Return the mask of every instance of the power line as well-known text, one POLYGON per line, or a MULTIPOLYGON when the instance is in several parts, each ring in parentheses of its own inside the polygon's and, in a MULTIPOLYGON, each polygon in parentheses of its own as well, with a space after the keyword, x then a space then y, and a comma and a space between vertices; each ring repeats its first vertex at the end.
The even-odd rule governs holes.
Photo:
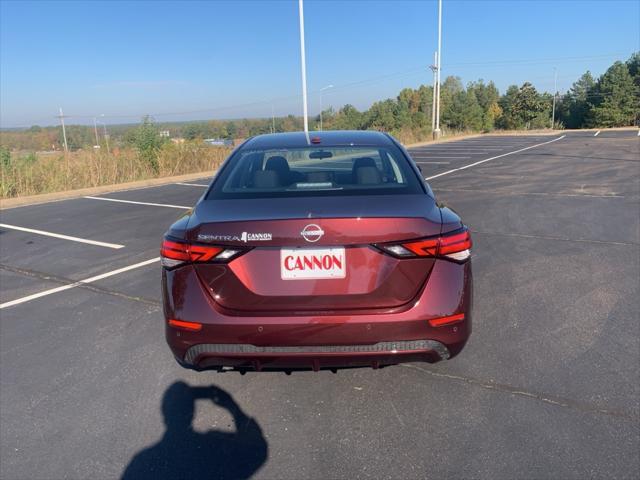
POLYGON ((552 57, 533 59, 521 59, 499 60, 492 60, 477 62, 450 63, 446 67, 474 66, 495 65, 511 65, 515 64, 528 65, 533 65, 547 63, 551 62, 572 61, 605 58, 617 57, 625 54, 623 53, 619 52, 617 53, 583 56, 559 57, 552 57))
MULTIPOLYGON (((180 116, 213 113, 272 104, 278 102, 299 99, 302 94, 294 94, 239 104, 229 105, 193 110, 161 112, 138 114, 106 115, 100 115, 105 119, 138 119, 148 115, 154 117, 180 116)), ((612 57, 622 55, 622 53, 610 53, 605 54, 582 56, 552 57, 533 59, 494 60, 478 62, 452 63, 440 68, 449 70, 456 67, 473 66, 494 66, 514 64, 525 65, 532 65, 555 62, 582 60, 612 57)), ((394 78, 401 78, 421 74, 430 67, 422 65, 391 73, 367 78, 334 86, 333 91, 340 91, 385 81, 394 78)), ((95 115, 77 115, 71 114, 64 117, 67 118, 92 120, 95 115)), ((319 94, 321 90, 314 90, 311 94, 319 94)))

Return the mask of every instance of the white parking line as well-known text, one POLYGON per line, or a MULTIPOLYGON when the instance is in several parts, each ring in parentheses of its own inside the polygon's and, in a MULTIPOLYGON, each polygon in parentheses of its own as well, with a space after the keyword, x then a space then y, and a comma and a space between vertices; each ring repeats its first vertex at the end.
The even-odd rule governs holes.
POLYGON ((208 185, 192 183, 177 182, 176 185, 190 186, 199 187, 208 187, 208 185))
POLYGON ((0 304, 0 309, 2 309, 27 302, 39 298, 67 290, 86 284, 92 283, 100 280, 157 262, 161 259, 157 257, 155 258, 115 270, 82 280, 69 284, 47 290, 0 304))
POLYGON ((90 196, 86 196, 83 198, 89 199, 105 201, 117 202, 122 203, 143 205, 152 206, 172 208, 181 209, 190 209, 193 207, 175 205, 169 204, 165 204, 145 202, 125 200, 111 198, 90 196))
POLYGON ((0 223, 0 227, 15 230, 46 236, 82 243, 110 248, 115 249, 120 249, 124 247, 124 245, 103 242, 92 240, 71 236, 49 232, 40 230, 33 229, 12 225, 0 223))
POLYGON ((413 156, 414 160, 418 163, 420 163, 424 160, 439 159, 451 160, 464 159, 468 159, 472 157, 468 156, 431 156, 419 157, 413 156))
POLYGON ((600 131, 601 130, 599 130, 595 132, 594 137, 599 135, 600 131))
POLYGON ((435 161, 437 162, 427 161, 418 161, 415 163, 424 164, 449 164, 452 162, 441 162, 435 161))
MULTIPOLYGON (((420 148, 410 149, 410 153, 412 151, 416 152, 440 150, 444 151, 461 150, 467 151, 474 150, 501 150, 512 147, 514 146, 492 147, 468 146, 443 147, 437 147, 435 146, 430 148, 420 148)), ((515 146, 520 146, 520 144, 515 146)))
POLYGON ((639 128, 637 136, 640 136, 640 130, 639 128))
POLYGON ((443 176, 481 164, 500 158, 510 155, 522 152, 530 149, 549 144, 562 139, 566 137, 566 135, 562 135, 562 136, 549 141, 538 144, 526 147, 515 151, 509 152, 473 163, 435 175, 430 177, 426 177, 425 180, 429 180, 437 178, 443 176))

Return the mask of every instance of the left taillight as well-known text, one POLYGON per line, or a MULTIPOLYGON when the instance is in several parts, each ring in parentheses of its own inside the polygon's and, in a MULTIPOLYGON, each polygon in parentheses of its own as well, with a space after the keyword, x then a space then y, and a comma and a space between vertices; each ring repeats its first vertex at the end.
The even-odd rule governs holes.
POLYGON ((454 232, 437 237, 428 238, 412 241, 387 244, 376 244, 375 246, 385 252, 395 257, 403 258, 430 257, 443 258, 459 262, 467 261, 471 254, 472 242, 469 230, 465 227, 454 232))
POLYGON ((238 248, 192 244, 164 238, 161 249, 161 263, 164 267, 173 268, 188 263, 198 263, 211 262, 222 263, 230 261, 246 251, 246 250, 238 248))

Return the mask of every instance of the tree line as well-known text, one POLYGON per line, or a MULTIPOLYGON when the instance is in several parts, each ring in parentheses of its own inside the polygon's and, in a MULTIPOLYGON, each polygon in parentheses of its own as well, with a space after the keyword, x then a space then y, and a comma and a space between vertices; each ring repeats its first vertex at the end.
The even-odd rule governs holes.
MULTIPOLYGON (((538 129, 551 127, 554 94, 539 92, 530 82, 509 86, 502 95, 493 82, 474 81, 464 85, 459 77, 448 76, 441 85, 441 128, 446 132, 464 131, 485 132, 496 130, 538 129)), ((638 125, 640 121, 640 52, 636 52, 626 62, 616 61, 597 79, 587 70, 564 95, 556 95, 555 122, 552 128, 593 128, 638 125)), ((433 86, 422 85, 417 88, 404 88, 396 97, 376 102, 363 112, 348 104, 338 109, 329 108, 323 111, 323 129, 372 129, 390 132, 404 141, 423 140, 431 135, 433 96, 433 86)), ((163 140, 157 138, 160 130, 169 130, 171 137, 189 140, 210 138, 227 139, 238 139, 264 133, 302 130, 302 117, 289 115, 285 117, 205 121, 174 123, 155 123, 146 116, 141 124, 109 126, 112 145, 139 147, 142 143, 144 152, 153 151, 163 140)), ((33 127, 24 131, 0 131, 0 146, 5 150, 49 150, 62 148, 62 133, 59 127, 33 127)), ((70 149, 91 147, 96 142, 93 126, 69 125, 67 129, 67 138, 70 149)), ((310 118, 310 129, 320 129, 320 115, 310 118)))

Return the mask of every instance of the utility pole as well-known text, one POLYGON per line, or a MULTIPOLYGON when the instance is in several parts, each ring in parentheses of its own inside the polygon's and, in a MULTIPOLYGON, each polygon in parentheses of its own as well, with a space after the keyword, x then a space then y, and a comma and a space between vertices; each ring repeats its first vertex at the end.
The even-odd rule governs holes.
POLYGON ((95 143, 96 147, 99 147, 99 140, 97 126, 97 119, 98 118, 94 117, 94 127, 95 139, 95 143))
POLYGON ((333 88, 333 85, 331 84, 320 89, 320 131, 324 130, 323 129, 323 112, 322 93, 323 91, 328 89, 333 88))
POLYGON ((302 78, 303 109, 304 131, 308 140, 308 119, 307 96, 306 68, 305 47, 304 22, 303 0, 299 0, 299 19, 300 41, 301 68, 302 78))
POLYGON ((557 68, 554 67, 554 86, 553 101, 552 112, 551 129, 553 130, 555 127, 555 109, 556 105, 557 85, 557 68))
POLYGON ((435 127, 433 134, 434 139, 438 139, 441 133, 440 128, 440 95, 441 73, 441 50, 442 28, 442 0, 438 0, 438 38, 437 61, 437 86, 436 109, 436 120, 435 127))
POLYGON ((61 123, 63 135, 65 153, 68 153, 68 146, 65 127, 64 118, 63 112, 61 107, 60 106, 59 112, 59 116, 61 123))
POLYGON ((433 72, 434 77, 433 78, 433 89, 432 112, 432 133, 436 132, 435 131, 436 113, 436 106, 437 84, 437 72, 438 68, 437 65, 438 59, 438 55, 437 50, 434 54, 434 64, 429 67, 433 72))
POLYGON ((271 103, 271 114, 272 118, 271 133, 275 133, 275 118, 274 109, 274 105, 275 104, 271 103))
MULTIPOLYGON (((109 139, 109 135, 107 129, 106 122, 105 124, 104 120, 102 122, 104 135, 107 151, 108 154, 110 154, 109 139)), ((101 116, 104 119, 105 114, 101 114, 101 116)))

